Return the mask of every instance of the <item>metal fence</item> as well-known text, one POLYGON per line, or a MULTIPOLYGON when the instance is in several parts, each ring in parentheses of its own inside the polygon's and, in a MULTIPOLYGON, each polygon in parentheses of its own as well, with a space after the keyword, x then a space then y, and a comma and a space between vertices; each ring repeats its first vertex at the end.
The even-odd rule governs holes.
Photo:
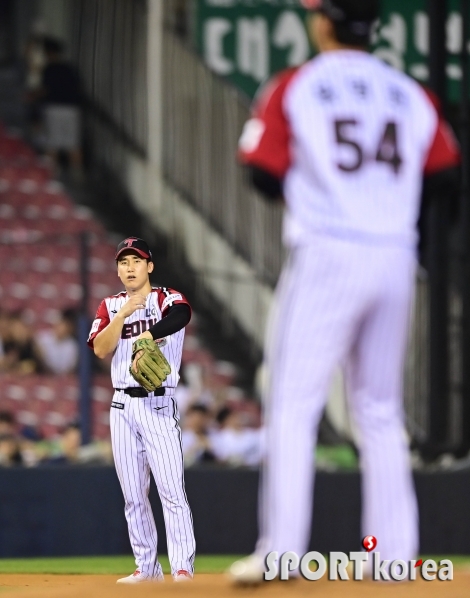
POLYGON ((72 52, 78 65, 86 99, 92 105, 95 114, 112 126, 130 144, 141 154, 145 154, 147 146, 147 2, 143 0, 114 0, 110 2, 106 0, 75 0, 72 4, 72 52))
POLYGON ((183 45, 180 39, 169 31, 164 31, 163 64, 164 115, 163 124, 164 145, 163 166, 165 176, 206 218, 251 265, 262 280, 274 284, 279 274, 283 255, 280 233, 281 229, 282 207, 275 205, 270 205, 257 195, 248 183, 242 169, 237 164, 235 155, 238 141, 243 125, 247 118, 249 109, 236 90, 212 74, 194 53, 183 45))

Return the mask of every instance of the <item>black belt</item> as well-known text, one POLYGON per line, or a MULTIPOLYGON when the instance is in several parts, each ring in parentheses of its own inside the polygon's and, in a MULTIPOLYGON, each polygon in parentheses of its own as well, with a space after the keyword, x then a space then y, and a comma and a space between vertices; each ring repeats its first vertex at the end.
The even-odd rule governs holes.
MULTIPOLYGON (((122 391, 132 397, 144 398, 150 396, 148 395, 152 393, 147 392, 144 388, 140 387, 129 387, 124 389, 118 388, 113 389, 117 391, 122 391)), ((165 387, 161 387, 153 391, 153 396, 165 396, 165 387)))

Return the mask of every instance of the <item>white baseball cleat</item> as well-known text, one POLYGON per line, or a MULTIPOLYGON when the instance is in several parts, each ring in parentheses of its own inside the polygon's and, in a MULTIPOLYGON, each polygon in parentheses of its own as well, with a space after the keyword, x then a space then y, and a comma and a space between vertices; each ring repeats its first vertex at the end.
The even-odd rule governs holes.
POLYGON ((174 581, 177 582, 185 582, 192 581, 193 577, 188 571, 184 570, 178 570, 174 576, 174 581))
POLYGON ((135 584, 149 582, 154 582, 163 581, 163 579, 148 576, 142 573, 137 569, 134 573, 126 577, 118 579, 116 582, 118 584, 135 584))
POLYGON ((253 585, 258 584, 264 581, 265 565, 264 560, 254 553, 246 558, 236 561, 232 564, 227 572, 233 583, 240 585, 253 585))

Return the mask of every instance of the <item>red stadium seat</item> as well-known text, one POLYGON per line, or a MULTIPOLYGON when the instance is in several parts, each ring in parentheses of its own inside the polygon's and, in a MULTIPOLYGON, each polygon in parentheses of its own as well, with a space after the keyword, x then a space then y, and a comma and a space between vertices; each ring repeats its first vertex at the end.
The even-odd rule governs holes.
POLYGON ((34 411, 22 409, 16 412, 16 420, 19 425, 23 426, 27 426, 36 427, 40 422, 40 417, 34 411))
POLYGON ((10 204, 6 203, 2 203, 1 205, 0 203, 0 220, 5 221, 6 221, 7 226, 17 215, 17 213, 14 206, 10 204))
POLYGON ((22 402, 28 400, 28 395, 27 390, 24 385, 19 382, 12 382, 6 383, 2 394, 8 399, 13 401, 22 402))
POLYGON ((32 391, 32 397, 37 400, 49 402, 55 402, 57 399, 56 389, 54 384, 49 381, 47 377, 44 377, 44 381, 36 384, 32 391))

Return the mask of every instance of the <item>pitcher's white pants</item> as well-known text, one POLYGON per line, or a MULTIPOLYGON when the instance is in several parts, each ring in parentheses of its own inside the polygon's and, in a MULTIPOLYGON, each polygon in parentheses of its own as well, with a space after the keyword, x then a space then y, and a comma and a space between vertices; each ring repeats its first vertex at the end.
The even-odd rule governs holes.
POLYGON ((115 391, 110 414, 110 423, 112 447, 116 469, 125 500, 125 514, 128 525, 129 535, 137 567, 141 572, 152 577, 162 577, 162 570, 157 558, 157 532, 148 496, 150 485, 150 471, 152 471, 162 504, 166 530, 168 552, 172 573, 182 569, 192 573, 195 553, 195 543, 192 517, 184 486, 184 473, 179 416, 173 396, 133 398, 120 391, 115 391))
MULTIPOLYGON (((338 364, 346 364, 350 408, 361 435, 362 497, 362 534, 376 536, 382 559, 413 559, 418 551, 418 512, 405 438, 402 399, 403 372, 411 301, 414 287, 415 257, 412 249, 362 244, 324 236, 309 245, 297 248, 292 252, 279 283, 267 345, 270 382, 266 399, 267 455, 262 477, 260 500, 260 536, 256 551, 263 559, 269 551, 294 551, 300 556, 307 552, 310 537, 314 474, 314 453, 318 426, 325 404, 332 373, 338 364)), ((359 538, 357 550, 361 549, 359 538)))

